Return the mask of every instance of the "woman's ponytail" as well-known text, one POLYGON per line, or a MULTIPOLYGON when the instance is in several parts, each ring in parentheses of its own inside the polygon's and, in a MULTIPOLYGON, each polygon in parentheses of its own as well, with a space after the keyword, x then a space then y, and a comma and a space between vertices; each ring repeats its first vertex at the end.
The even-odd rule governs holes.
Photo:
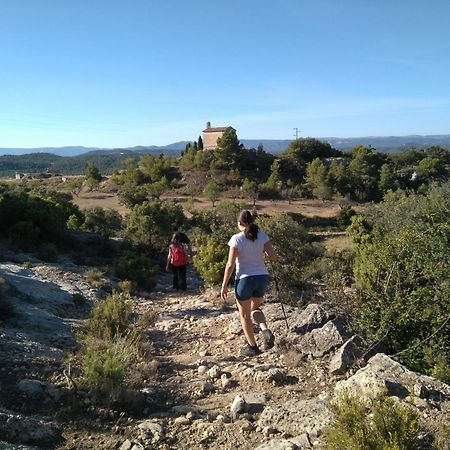
POLYGON ((258 225, 253 222, 253 217, 249 210, 244 210, 240 212, 238 217, 238 221, 241 225, 245 227, 244 233, 245 237, 253 241, 257 239, 259 229, 258 225))

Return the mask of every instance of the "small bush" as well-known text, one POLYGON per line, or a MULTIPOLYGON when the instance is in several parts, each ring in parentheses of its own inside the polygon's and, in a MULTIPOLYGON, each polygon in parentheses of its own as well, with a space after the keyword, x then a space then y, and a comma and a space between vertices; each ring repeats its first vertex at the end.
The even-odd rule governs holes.
POLYGON ((131 317, 132 307, 131 298, 125 294, 114 291, 105 300, 96 302, 90 316, 87 320, 83 330, 85 335, 101 339, 110 340, 117 336, 123 336, 127 331, 131 324, 131 317))
POLYGON ((143 329, 144 330, 149 328, 153 326, 156 322, 159 317, 159 312, 154 310, 147 310, 142 314, 141 314, 136 325, 139 329, 143 329))
POLYGON ((85 305, 87 304, 87 300, 85 296, 82 294, 77 292, 72 295, 73 303, 76 305, 80 306, 85 305))
POLYGON ((343 449, 350 450, 409 450, 417 448, 417 442, 419 429, 417 412, 411 408, 400 405, 385 394, 380 394, 366 402, 362 398, 344 393, 332 406, 334 417, 334 423, 326 432, 327 441, 326 450, 339 450, 343 449))
POLYGON ((94 287, 108 291, 110 290, 110 286, 108 282, 103 278, 104 272, 96 268, 92 268, 85 271, 84 275, 85 277, 87 282, 89 283, 94 287))
POLYGON ((119 281, 118 286, 121 292, 122 292, 128 295, 132 296, 134 292, 135 288, 134 284, 132 281, 128 280, 121 280, 123 281, 119 281))
POLYGON ((158 271, 158 267, 154 266, 146 255, 136 253, 130 250, 123 253, 117 260, 114 268, 116 276, 122 279, 134 281, 135 282, 142 287, 150 289, 156 285, 156 275, 158 271))
POLYGON ((438 430, 434 433, 434 437, 433 448, 435 450, 450 450, 450 424, 443 421, 439 425, 438 430))
MULTIPOLYGON (((216 231, 209 235, 204 237, 197 244, 197 253, 194 257, 194 262, 195 266, 207 285, 219 284, 223 278, 223 274, 227 260, 228 254, 228 250, 226 238, 222 233, 216 231)), ((231 233, 228 237, 231 237, 231 233)))
POLYGON ((84 380, 88 387, 104 390, 108 390, 123 383, 126 373, 126 366, 111 349, 105 349, 107 350, 91 347, 88 348, 84 356, 83 369, 84 367, 84 380))
POLYGON ((345 228, 350 225, 351 221, 351 219, 356 213, 350 205, 341 205, 340 209, 336 217, 337 225, 341 228, 345 228))

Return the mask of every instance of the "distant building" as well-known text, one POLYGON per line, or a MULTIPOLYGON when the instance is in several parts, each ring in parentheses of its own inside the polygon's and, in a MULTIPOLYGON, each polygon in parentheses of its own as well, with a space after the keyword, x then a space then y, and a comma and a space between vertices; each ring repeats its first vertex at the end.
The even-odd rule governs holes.
POLYGON ((324 158, 323 161, 326 166, 330 166, 331 165, 333 161, 336 161, 338 163, 346 165, 350 162, 351 158, 345 157, 327 157, 329 158, 324 158))
POLYGON ((225 127, 211 127, 211 123, 207 121, 206 127, 203 131, 203 150, 214 150, 217 146, 217 140, 222 137, 225 132, 229 130, 237 131, 231 126, 225 127))

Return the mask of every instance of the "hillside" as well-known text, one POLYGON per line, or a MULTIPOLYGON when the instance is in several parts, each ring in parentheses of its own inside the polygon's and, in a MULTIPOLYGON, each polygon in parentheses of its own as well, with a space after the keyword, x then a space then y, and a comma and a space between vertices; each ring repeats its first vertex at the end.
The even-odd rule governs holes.
MULTIPOLYGON (((412 147, 423 148, 435 145, 445 147, 450 149, 450 135, 411 135, 407 136, 375 136, 344 138, 346 137, 318 137, 317 139, 328 143, 338 150, 347 150, 359 145, 370 146, 379 151, 388 152, 405 150, 412 147)), ((0 155, 21 155, 33 153, 49 153, 60 156, 75 156, 89 153, 94 154, 118 154, 130 152, 147 153, 157 154, 162 153, 175 156, 181 152, 190 141, 182 141, 162 146, 157 146, 153 145, 111 149, 78 146, 64 147, 29 148, 0 148, 0 155)), ((261 143, 264 147, 265 151, 276 154, 284 151, 292 140, 290 139, 279 140, 273 139, 240 139, 240 142, 247 148, 257 148, 261 143)))

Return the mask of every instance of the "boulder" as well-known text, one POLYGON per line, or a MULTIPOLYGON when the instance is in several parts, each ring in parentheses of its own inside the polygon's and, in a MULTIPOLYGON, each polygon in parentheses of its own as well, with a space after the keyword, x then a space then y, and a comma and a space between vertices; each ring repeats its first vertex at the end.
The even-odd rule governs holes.
MULTIPOLYGON (((297 334, 304 334, 307 332, 319 327, 329 319, 329 315, 319 304, 311 304, 302 310, 294 308, 289 305, 284 305, 285 312, 286 312, 289 329, 297 334)), ((282 307, 280 303, 272 303, 264 307, 264 311, 269 321, 270 328, 278 333, 286 331, 286 322, 284 316, 282 307)))
POLYGON ((364 397, 370 397, 376 392, 382 390, 386 390, 388 394, 398 397, 402 399, 408 397, 410 388, 414 389, 416 385, 416 395, 425 396, 430 400, 439 401, 450 397, 450 386, 442 382, 431 377, 419 374, 409 370, 385 354, 379 353, 374 356, 370 359, 365 367, 359 370, 351 377, 336 384, 335 393, 339 394, 344 391, 351 392, 355 392, 364 397))
POLYGON ((55 426, 42 421, 18 415, 0 412, 0 438, 12 443, 25 444, 31 444, 40 447, 49 448, 47 447, 55 448, 57 444, 61 441, 61 431, 55 426))
POLYGON ((302 435, 287 439, 274 439, 255 448, 255 450, 292 450, 311 449, 312 445, 307 434, 305 433, 302 435))
POLYGON ((18 389, 20 393, 33 400, 39 401, 45 403, 59 401, 61 394, 59 388, 51 383, 33 379, 23 379, 18 384, 18 389))
POLYGON ((351 367, 352 367, 356 360, 361 357, 362 353, 358 346, 360 342, 360 336, 354 336, 346 341, 337 351, 332 358, 329 365, 329 372, 333 375, 338 375, 343 374, 351 367))
POLYGON ((285 432, 291 435, 300 435, 304 433, 311 435, 319 435, 324 428, 329 425, 332 419, 332 414, 324 402, 317 399, 310 399, 306 400, 289 400, 281 405, 267 406, 261 414, 258 423, 261 429, 269 425, 281 432, 285 432))
POLYGON ((315 329, 305 335, 303 339, 300 342, 301 348, 299 349, 301 352, 310 354, 316 357, 321 357, 335 348, 343 344, 346 338, 346 333, 342 321, 338 319, 336 319, 327 322, 323 327, 315 329))

